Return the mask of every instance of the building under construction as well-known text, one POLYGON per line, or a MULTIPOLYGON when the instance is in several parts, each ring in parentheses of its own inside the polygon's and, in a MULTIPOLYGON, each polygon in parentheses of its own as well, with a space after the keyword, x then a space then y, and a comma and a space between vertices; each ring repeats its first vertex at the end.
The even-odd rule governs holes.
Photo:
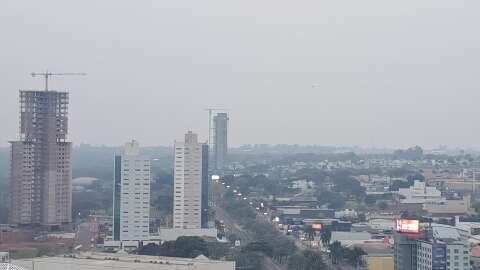
POLYGON ((71 222, 72 196, 71 182, 72 177, 71 170, 71 143, 67 141, 69 96, 67 92, 46 91, 20 90, 20 135, 18 141, 11 141, 11 169, 9 222, 13 224, 29 224, 58 225, 71 222))

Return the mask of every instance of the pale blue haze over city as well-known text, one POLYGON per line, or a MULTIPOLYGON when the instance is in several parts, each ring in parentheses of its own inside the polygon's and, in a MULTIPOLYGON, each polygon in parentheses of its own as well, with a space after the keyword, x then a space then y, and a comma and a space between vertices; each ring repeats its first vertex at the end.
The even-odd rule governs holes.
POLYGON ((307 144, 376 147, 408 147, 417 144, 430 149, 442 144, 454 147, 472 147, 480 150, 479 100, 480 40, 478 33, 480 22, 478 1, 413 0, 395 1, 374 0, 354 1, 213 1, 135 1, 109 0, 63 1, 59 0, 37 1, 2 0, 0 4, 0 74, 0 120, 1 124, 0 147, 18 138, 18 89, 42 89, 43 80, 29 76, 30 72, 87 72, 85 77, 56 77, 51 80, 51 89, 70 90, 69 139, 75 143, 118 145, 134 137, 144 145, 172 145, 174 139, 181 139, 186 130, 198 132, 203 140, 207 139, 208 114, 204 109, 208 107, 228 108, 231 120, 229 138, 232 145, 263 143, 307 144))

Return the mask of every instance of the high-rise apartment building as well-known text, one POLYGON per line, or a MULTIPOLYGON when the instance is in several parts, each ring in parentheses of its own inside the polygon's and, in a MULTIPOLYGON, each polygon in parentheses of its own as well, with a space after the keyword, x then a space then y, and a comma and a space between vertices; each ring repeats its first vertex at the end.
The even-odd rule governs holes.
POLYGON ((471 269, 470 264, 470 252, 468 242, 462 238, 455 227, 451 227, 444 225, 432 224, 431 227, 425 227, 424 230, 417 233, 408 233, 397 231, 394 234, 394 260, 395 270, 467 270, 471 269))
POLYGON ((177 229, 196 229, 208 227, 208 144, 198 142, 198 135, 189 131, 185 136, 185 142, 175 142, 175 148, 174 152, 175 156, 174 169, 174 212, 173 227, 177 229))
POLYGON ((471 270, 470 261, 470 250, 466 241, 446 240, 439 241, 418 241, 417 250, 417 270, 435 270, 439 269, 452 270, 471 270))
POLYGON ((228 142, 227 138, 228 132, 228 124, 229 118, 227 113, 218 113, 213 117, 214 129, 213 157, 214 169, 220 170, 224 168, 228 150, 228 142))
POLYGON ((395 270, 416 270, 417 264, 417 241, 423 236, 418 233, 410 233, 394 232, 394 264, 395 270))
POLYGON ((20 137, 18 141, 11 141, 11 168, 9 222, 13 224, 30 224, 57 225, 72 222, 71 151, 71 143, 67 142, 68 124, 68 112, 69 96, 67 92, 49 91, 32 91, 20 90, 20 137))
POLYGON ((122 155, 115 155, 114 162, 113 219, 113 241, 144 241, 149 240, 150 199, 151 169, 150 157, 140 155, 139 142, 134 141, 126 143, 122 155))

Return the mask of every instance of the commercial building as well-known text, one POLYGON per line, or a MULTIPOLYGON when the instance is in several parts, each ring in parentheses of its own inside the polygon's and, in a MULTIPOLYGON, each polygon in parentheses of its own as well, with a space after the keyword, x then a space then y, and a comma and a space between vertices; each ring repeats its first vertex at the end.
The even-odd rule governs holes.
POLYGON ((0 263, 8 263, 10 261, 9 256, 9 252, 0 252, 0 263))
POLYGON ((133 141, 126 143, 122 155, 115 155, 114 162, 114 180, 113 203, 113 241, 144 241, 149 240, 150 197, 151 172, 150 157, 140 155, 139 142, 133 141))
POLYGON ((418 203, 422 204, 426 202, 436 201, 442 199, 441 192, 434 187, 427 186, 425 182, 415 181, 413 186, 406 188, 400 188, 398 192, 401 198, 400 201, 402 203, 418 203))
POLYGON ((416 270, 417 262, 417 242, 421 237, 421 235, 417 233, 404 233, 396 231, 394 234, 394 258, 395 270, 416 270))
POLYGON ((372 241, 372 236, 370 233, 366 232, 352 232, 336 231, 332 231, 331 234, 331 241, 332 243, 337 241, 340 242, 342 246, 346 246, 349 247, 356 244, 361 244, 370 241, 372 241))
POLYGON ((455 227, 436 224, 426 225, 421 231, 418 226, 418 221, 416 221, 417 226, 412 226, 413 221, 400 222, 406 226, 399 226, 397 221, 397 230, 394 234, 394 248, 395 270, 470 270, 470 254, 468 242, 460 235, 455 227))
POLYGON ((453 215, 461 215, 468 212, 470 207, 470 196, 465 196, 461 199, 454 199, 448 200, 444 198, 440 200, 436 201, 427 202, 423 204, 423 210, 430 216, 445 216, 450 217, 453 215))
POLYGON ((480 246, 476 245, 478 246, 474 246, 471 250, 471 254, 470 259, 472 263, 472 268, 473 270, 477 270, 480 269, 480 246))
POLYGON ((364 256, 364 260, 366 264, 368 270, 394 270, 394 265, 392 255, 384 254, 374 254, 370 255, 366 255, 364 256))
POLYGON ((219 170, 223 169, 225 165, 225 161, 227 157, 228 149, 228 124, 229 118, 227 113, 218 113, 213 117, 214 129, 214 133, 213 154, 212 158, 214 169, 219 170))
POLYGON ((208 228, 208 222, 208 144, 198 142, 198 135, 189 131, 185 136, 184 142, 175 142, 174 183, 174 198, 173 225, 174 229, 189 229, 208 228))
POLYGON ((368 270, 394 270, 393 250, 389 242, 389 238, 387 236, 383 242, 368 242, 354 245, 354 246, 362 249, 365 253, 362 258, 366 265, 368 270))
POLYGON ((430 216, 445 216, 460 215, 468 212, 470 205, 470 196, 465 196, 461 197, 443 196, 441 192, 434 186, 427 186, 425 182, 415 181, 413 186, 406 188, 400 188, 398 192, 399 198, 399 203, 397 209, 399 211, 409 211, 421 214, 427 214, 430 216))
POLYGON ((7 244, 33 241, 34 239, 34 231, 32 230, 18 229, 9 228, 7 229, 1 229, 0 232, 0 245, 3 244, 7 244))
POLYGON ((9 222, 13 224, 28 224, 59 225, 72 222, 72 205, 71 142, 67 142, 68 124, 68 111, 69 97, 68 92, 48 91, 20 90, 20 137, 18 141, 11 141, 11 166, 9 222))
POLYGON ((428 241, 418 241, 417 248, 417 270, 424 270, 430 269, 434 270, 438 269, 455 270, 470 270, 470 253, 468 245, 462 241, 440 241, 430 240, 428 241))
POLYGON ((70 257, 42 257, 30 259, 18 260, 13 260, 11 264, 21 268, 9 268, 12 269, 47 270, 62 270, 66 269, 73 270, 103 270, 108 269, 112 270, 121 269, 128 269, 181 270, 189 270, 193 269, 200 270, 235 270, 235 261, 223 261, 211 260, 203 256, 191 259, 187 258, 150 256, 138 255, 130 255, 123 253, 80 253, 70 257))

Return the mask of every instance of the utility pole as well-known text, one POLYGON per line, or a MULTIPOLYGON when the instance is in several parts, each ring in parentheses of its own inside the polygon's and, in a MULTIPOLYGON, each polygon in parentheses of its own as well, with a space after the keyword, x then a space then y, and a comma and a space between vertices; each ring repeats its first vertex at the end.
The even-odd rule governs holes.
POLYGON ((48 72, 38 73, 32 72, 31 75, 33 77, 41 76, 44 77, 45 81, 45 91, 48 91, 48 81, 50 76, 68 76, 73 75, 84 76, 88 74, 84 73, 54 73, 50 72, 46 71, 48 72))

